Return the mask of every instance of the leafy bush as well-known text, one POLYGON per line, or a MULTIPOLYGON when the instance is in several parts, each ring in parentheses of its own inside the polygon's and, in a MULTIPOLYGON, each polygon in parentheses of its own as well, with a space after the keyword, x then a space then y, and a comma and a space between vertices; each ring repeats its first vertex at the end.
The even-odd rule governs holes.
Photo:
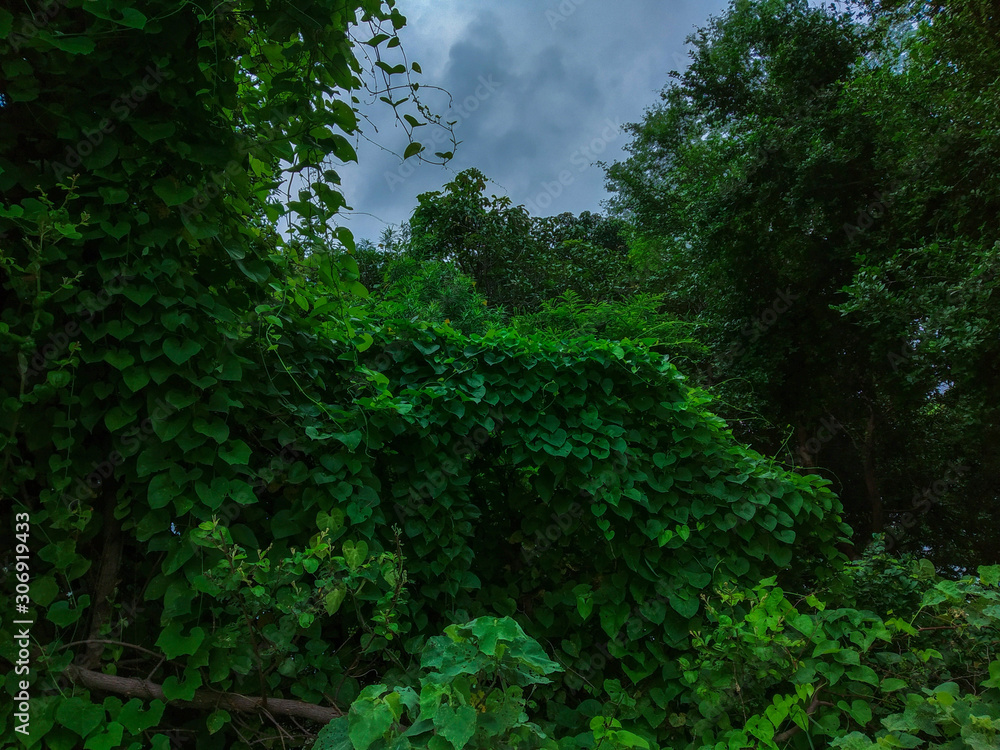
MULTIPOLYGON (((326 750, 377 750, 381 748, 424 748, 446 750, 501 747, 658 749, 662 741, 675 750, 726 750, 730 748, 812 748, 820 745, 857 750, 877 747, 994 749, 1000 736, 1000 659, 995 658, 1000 624, 1000 566, 981 569, 978 577, 944 581, 925 560, 908 564, 892 590, 918 591, 919 607, 905 616, 885 616, 849 607, 828 607, 821 595, 790 595, 771 578, 745 590, 729 584, 703 595, 707 618, 692 635, 692 651, 677 658, 679 682, 688 686, 695 698, 682 710, 669 713, 656 732, 642 726, 637 714, 638 702, 613 679, 603 685, 614 701, 587 701, 565 722, 566 707, 525 699, 524 687, 546 684, 561 668, 510 618, 482 617, 466 624, 448 626, 445 636, 430 639, 424 647, 419 692, 407 686, 366 688, 346 716, 326 728, 315 748, 326 750)), ((847 586, 867 578, 868 559, 843 574, 847 586)), ((653 700, 662 700, 663 692, 654 688, 653 700)), ((628 648, 623 637, 615 645, 628 648)))
POLYGON ((679 361, 689 360, 704 353, 705 348, 692 338, 692 326, 662 314, 662 299, 661 295, 641 294, 619 302, 611 301, 586 302, 578 293, 570 290, 555 298, 543 302, 540 311, 515 317, 511 325, 524 334, 555 340, 567 340, 587 338, 600 338, 610 340, 640 340, 652 348, 663 351, 679 361))
POLYGON ((373 300, 372 308, 375 319, 389 320, 395 318, 449 325, 466 333, 482 334, 502 324, 505 316, 503 310, 488 305, 488 300, 478 292, 474 281, 460 272, 456 265, 441 261, 419 261, 409 255, 400 255, 384 265, 382 289, 373 300))
POLYGON ((377 750, 410 748, 487 750, 496 747, 526 747, 530 740, 545 741, 545 736, 538 727, 528 721, 525 691, 533 685, 550 682, 546 676, 560 669, 558 664, 548 659, 537 642, 526 636, 520 626, 510 618, 482 617, 463 625, 450 625, 443 636, 431 637, 423 651, 419 692, 406 686, 391 690, 380 684, 366 687, 352 706, 348 716, 332 722, 319 736, 313 750, 377 750))

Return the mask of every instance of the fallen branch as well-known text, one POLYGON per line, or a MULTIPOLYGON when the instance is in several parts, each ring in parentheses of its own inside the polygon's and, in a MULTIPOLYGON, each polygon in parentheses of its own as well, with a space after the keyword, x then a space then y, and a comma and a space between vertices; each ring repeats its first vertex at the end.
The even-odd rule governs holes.
POLYGON ((263 698, 203 689, 197 690, 191 700, 168 701, 164 695, 161 685, 141 679, 116 676, 74 666, 70 666, 65 673, 72 681, 90 689, 132 697, 160 700, 184 707, 227 710, 248 713, 262 713, 266 711, 274 715, 297 717, 324 724, 343 715, 339 708, 327 707, 292 699, 268 698, 265 705, 263 698))

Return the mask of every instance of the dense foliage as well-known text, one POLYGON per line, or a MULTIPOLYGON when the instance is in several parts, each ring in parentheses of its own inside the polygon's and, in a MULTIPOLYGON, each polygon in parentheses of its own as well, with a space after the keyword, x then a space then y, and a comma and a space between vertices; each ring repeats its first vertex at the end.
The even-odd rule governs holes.
POLYGON ((394 62, 403 19, 392 0, 310 0, 292 5, 239 0, 212 9, 157 0, 65 0, 39 14, 26 7, 0 7, 0 288, 0 527, 17 542, 1 554, 0 608, 32 623, 0 625, 3 747, 76 749, 316 747, 325 750, 540 748, 995 748, 1000 732, 1000 567, 989 565, 988 476, 996 318, 991 309, 997 247, 976 213, 992 199, 989 175, 970 172, 968 190, 942 190, 936 181, 957 155, 933 163, 873 126, 871 95, 904 133, 923 84, 973 170, 995 145, 978 125, 996 114, 973 95, 991 53, 965 23, 986 7, 970 0, 953 12, 893 3, 858 18, 797 3, 740 1, 695 39, 695 64, 636 131, 633 160, 610 169, 621 216, 535 217, 486 191, 486 177, 472 169, 421 200, 405 229, 359 247, 335 219, 344 202, 335 163, 353 159, 360 96, 383 98, 411 134, 439 120, 417 100, 419 64, 394 62), (977 463, 957 467, 906 529, 946 516, 962 540, 931 536, 925 546, 952 565, 941 578, 928 560, 891 556, 879 541, 849 564, 845 511, 871 531, 888 481, 942 468, 960 441, 977 463), (851 195, 825 188, 832 174, 868 187, 893 170, 928 170, 899 209, 897 240, 871 226, 834 238, 851 195), (763 298, 772 307, 728 363, 751 390, 697 370, 727 356, 732 323, 763 298), (728 424, 713 412, 732 408, 796 427, 799 459, 785 463, 770 431, 747 419, 728 424), (829 442, 856 461, 832 480, 785 465, 810 466, 829 442), (787 116, 817 73, 836 96, 816 96, 794 124, 787 116), (764 334, 787 336, 791 359, 764 348, 764 334), (746 150, 775 137, 780 145, 750 167, 746 150), (951 499, 956 485, 981 493, 963 509, 951 499), (899 362, 872 353, 900 339, 899 362), (947 218, 954 227, 932 238, 926 227, 947 218), (955 74, 951 97, 932 84, 955 74), (850 374, 846 356, 868 367, 850 374))
POLYGON ((634 246, 652 282, 643 290, 666 295, 666 312, 701 328, 696 336, 711 348, 697 370, 699 381, 721 396, 739 437, 793 465, 819 468, 833 480, 862 547, 874 532, 889 532, 900 549, 927 550, 937 562, 972 569, 1000 558, 989 520, 997 514, 997 331, 995 306, 998 185, 995 170, 1000 134, 995 71, 999 65, 995 5, 984 1, 829 4, 762 0, 738 3, 693 36, 691 66, 664 89, 662 102, 631 128, 630 157, 608 169, 613 211, 635 223, 642 241, 634 246))

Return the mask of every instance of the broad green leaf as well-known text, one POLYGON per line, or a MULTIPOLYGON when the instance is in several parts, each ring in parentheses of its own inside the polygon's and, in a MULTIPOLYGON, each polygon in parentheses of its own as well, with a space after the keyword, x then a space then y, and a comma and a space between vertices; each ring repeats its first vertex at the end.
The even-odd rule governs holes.
POLYGON ((225 709, 218 709, 209 714, 206 720, 206 725, 210 735, 216 733, 224 726, 231 721, 231 716, 225 709))
POLYGON ((137 698, 131 698, 122 708, 116 719, 131 733, 138 734, 158 725, 166 705, 160 700, 151 701, 148 709, 143 709, 144 702, 137 698))
POLYGON ((175 178, 162 178, 154 184, 153 189, 154 193, 161 198, 167 207, 178 206, 192 200, 198 193, 195 187, 181 183, 175 178))
POLYGON ((324 606, 328 615, 334 615, 339 609, 346 596, 346 587, 340 586, 327 593, 324 599, 324 606))
POLYGON ((192 628, 188 636, 182 636, 182 624, 176 620, 169 623, 161 633, 155 644, 168 659, 175 659, 183 655, 190 655, 195 653, 201 645, 205 638, 205 631, 199 627, 192 628))
POLYGON ((462 750, 475 733, 476 727, 477 712, 474 707, 467 705, 461 705, 456 708, 443 704, 434 715, 434 723, 440 736, 452 743, 456 750, 462 750))
POLYGON ((119 370, 123 370, 132 366, 135 362, 133 355, 129 352, 125 350, 112 350, 105 353, 104 357, 104 361, 119 370))
POLYGON ((249 461, 251 453, 250 449, 243 440, 229 440, 219 452, 218 456, 231 465, 246 465, 249 461))
POLYGON ((88 737, 97 727, 105 722, 105 711, 102 706, 93 704, 89 700, 79 697, 70 697, 61 701, 56 711, 56 718, 62 725, 84 738, 88 737))
POLYGON ((102 733, 91 736, 84 744, 84 750, 109 750, 120 747, 124 731, 123 725, 118 722, 112 722, 106 725, 102 733))
POLYGON ((43 39, 62 51, 75 55, 88 55, 95 51, 95 43, 93 39, 84 34, 64 35, 60 34, 56 35, 48 31, 43 30, 38 33, 39 38, 43 39))
POLYGON ((185 363, 202 349, 202 344, 191 338, 184 339, 172 338, 168 338, 163 344, 163 351, 171 361, 178 365, 185 363))
POLYGON ((994 565, 990 566, 979 566, 978 571, 981 581, 984 586, 997 586, 1000 581, 1000 565, 994 565))
POLYGON ((392 725, 394 720, 390 708, 383 703, 367 701, 359 707, 358 703, 352 705, 349 715, 349 736, 355 750, 366 750, 380 738, 392 725))
POLYGON ((356 543, 352 541, 345 541, 343 545, 343 553, 346 564, 353 570, 361 566, 368 555, 368 544, 363 540, 356 543))

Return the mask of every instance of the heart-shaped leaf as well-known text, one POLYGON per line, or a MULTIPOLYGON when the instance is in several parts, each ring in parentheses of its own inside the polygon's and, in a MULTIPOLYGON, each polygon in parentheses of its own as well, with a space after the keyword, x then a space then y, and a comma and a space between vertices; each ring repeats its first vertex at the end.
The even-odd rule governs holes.
POLYGON ((364 561, 367 557, 368 553, 368 544, 363 540, 356 543, 349 541, 344 542, 343 547, 343 553, 346 564, 353 570, 357 569, 364 561))
POLYGON ((163 345, 163 351, 171 361, 178 365, 182 364, 187 361, 202 349, 202 345, 198 342, 192 339, 168 338, 163 345))

